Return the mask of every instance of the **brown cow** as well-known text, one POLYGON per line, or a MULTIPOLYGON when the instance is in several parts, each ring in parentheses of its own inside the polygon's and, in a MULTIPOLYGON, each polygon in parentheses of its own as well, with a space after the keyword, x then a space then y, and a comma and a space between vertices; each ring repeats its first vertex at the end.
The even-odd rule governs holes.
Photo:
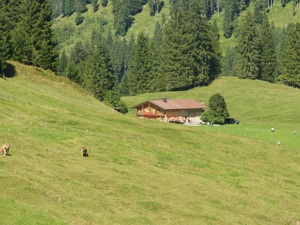
POLYGON ((0 153, 5 155, 9 155, 9 153, 10 145, 6 143, 7 144, 2 145, 2 147, 0 149, 0 153))
POLYGON ((84 157, 88 157, 87 148, 88 147, 83 147, 81 148, 82 152, 82 156, 84 157))

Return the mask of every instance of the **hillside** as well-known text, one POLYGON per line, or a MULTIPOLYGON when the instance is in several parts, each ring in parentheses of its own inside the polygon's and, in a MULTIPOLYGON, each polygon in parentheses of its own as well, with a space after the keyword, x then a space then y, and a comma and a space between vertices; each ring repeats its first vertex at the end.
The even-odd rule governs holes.
MULTIPOLYGON (((93 98, 83 90, 63 78, 54 76, 51 72, 10 62, 15 70, 15 77, 0 79, 0 121, 0 143, 9 142, 11 146, 11 156, 0 156, 0 178, 1 182, 0 205, 0 224, 161 224, 293 224, 300 220, 299 205, 300 195, 299 146, 282 145, 278 146, 271 142, 183 126, 136 119, 133 112, 127 115, 118 114, 93 98), (81 158, 80 149, 83 145, 88 147, 90 157, 81 158)), ((256 99, 260 92, 270 92, 269 84, 263 82, 222 78, 208 87, 195 89, 186 92, 149 94, 126 99, 128 105, 165 94, 168 98, 191 97, 207 102, 210 94, 218 91, 224 94, 230 113, 245 123, 255 126, 261 123, 265 124, 269 121, 276 127, 283 125, 282 121, 273 118, 281 113, 283 118, 291 117, 293 110, 298 111, 300 103, 297 90, 272 84, 273 94, 266 99, 256 99), (262 115, 255 118, 252 111, 263 113, 266 109, 264 105, 276 105, 277 112, 262 115), (287 102, 293 96, 295 103, 287 102), (244 88, 245 92, 237 92, 239 88, 244 88), (254 86, 258 92, 253 91, 254 86)), ((300 121, 292 116, 293 123, 299 127, 300 121)))
MULTIPOLYGON (((112 12, 112 3, 109 1, 108 7, 100 7, 98 11, 94 13, 91 5, 88 5, 88 12, 83 13, 84 21, 81 25, 77 26, 75 24, 75 19, 76 15, 74 14, 70 17, 59 17, 54 22, 53 27, 59 39, 60 48, 63 48, 69 51, 76 41, 84 40, 90 38, 91 34, 94 29, 100 29, 102 22, 107 23, 103 26, 106 30, 109 28, 113 29, 114 18, 112 12)), ((156 22, 161 22, 164 17, 168 17, 170 9, 169 1, 165 1, 165 5, 163 8, 161 13, 154 16, 150 16, 150 10, 147 4, 145 5, 142 12, 134 16, 134 23, 128 31, 126 38, 129 39, 132 34, 135 36, 144 31, 152 37, 156 22)), ((299 15, 293 16, 293 3, 291 2, 286 5, 286 7, 281 7, 281 1, 276 1, 268 13, 269 21, 276 27, 284 27, 291 23, 300 22, 299 15)), ((224 52, 227 46, 232 46, 235 42, 235 38, 226 39, 223 35, 224 33, 222 29, 223 18, 224 16, 222 11, 219 16, 216 12, 212 19, 212 20, 216 20, 219 30, 221 38, 220 41, 221 48, 224 52)), ((296 10, 299 14, 299 5, 297 5, 296 10)), ((248 9, 253 11, 253 6, 248 9)))

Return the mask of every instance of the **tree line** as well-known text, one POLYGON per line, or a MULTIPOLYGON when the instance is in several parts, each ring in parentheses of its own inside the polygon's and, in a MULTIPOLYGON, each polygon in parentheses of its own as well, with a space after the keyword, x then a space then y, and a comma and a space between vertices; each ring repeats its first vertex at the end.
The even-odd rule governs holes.
POLYGON ((274 83, 277 82, 290 86, 299 88, 300 84, 299 80, 300 76, 300 64, 299 66, 300 54, 299 50, 300 44, 299 38, 300 32, 300 24, 298 23, 289 25, 285 28, 275 28, 274 25, 270 25, 267 14, 264 14, 261 23, 257 23, 254 15, 248 12, 245 15, 241 16, 234 33, 237 41, 236 46, 227 48, 222 61, 223 66, 221 75, 230 75, 245 79, 258 79, 274 83))
POLYGON ((153 37, 149 37, 146 33, 142 32, 136 38, 132 36, 128 41, 120 35, 116 36, 110 31, 104 36, 99 29, 94 31, 90 40, 83 42, 77 42, 71 50, 69 56, 64 52, 61 55, 58 69, 58 73, 66 76, 90 90, 98 99, 103 100, 107 91, 113 90, 121 95, 134 95, 149 92, 179 90, 185 90, 194 87, 206 85, 212 82, 218 75, 221 71, 221 52, 219 46, 217 33, 213 26, 204 15, 203 6, 200 1, 193 0, 188 2, 184 1, 177 1, 171 9, 170 18, 167 23, 163 24, 159 22, 157 23, 153 37))
MULTIPOLYGON (((111 28, 104 32, 101 26, 95 29, 90 38, 77 42, 69 52, 62 51, 58 57, 56 37, 51 28, 52 24, 50 2, 46 0, 0 0, 0 71, 5 71, 6 59, 13 59, 29 65, 33 65, 52 70, 59 75, 68 77, 72 80, 91 92, 95 97, 102 101, 107 101, 115 107, 120 107, 119 96, 140 94, 148 92, 184 90, 209 84, 220 75, 231 75, 246 79, 259 79, 271 82, 279 82, 296 87, 300 87, 299 45, 300 25, 296 24, 283 28, 276 28, 268 23, 267 10, 260 8, 252 13, 243 13, 250 3, 245 0, 219 1, 201 0, 172 0, 169 19, 157 22, 153 36, 149 37, 144 31, 137 36, 126 39, 122 33, 114 33, 111 28), (232 3, 240 18, 234 20, 232 34, 236 39, 236 46, 227 49, 222 55, 219 44, 220 35, 218 30, 225 27, 218 27, 215 21, 210 19, 209 11, 217 13, 221 10, 225 11, 232 3)), ((138 13, 142 5, 150 2, 139 0, 135 8, 130 9, 132 13, 138 13)), ((154 8, 159 11, 159 1, 154 1, 150 4, 157 4, 154 8)), ((121 4, 125 2, 135 2, 129 1, 112 0, 121 4)), ((256 0, 253 4, 257 4, 262 0, 256 0)), ((273 1, 268 0, 269 8, 273 1)), ((114 7, 115 11, 122 10, 114 7)))
POLYGON ((58 52, 56 48, 57 43, 53 32, 51 28, 52 24, 51 17, 51 9, 48 1, 34 0, 0 0, 0 72, 4 70, 7 66, 6 61, 8 59, 13 59, 28 65, 33 65, 47 69, 56 70, 56 64, 58 57, 58 52))

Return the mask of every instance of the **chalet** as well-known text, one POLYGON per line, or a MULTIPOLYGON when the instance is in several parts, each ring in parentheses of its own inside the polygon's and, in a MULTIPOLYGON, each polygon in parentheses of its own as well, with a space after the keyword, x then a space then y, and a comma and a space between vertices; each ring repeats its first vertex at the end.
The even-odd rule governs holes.
POLYGON ((203 103, 200 103, 192 99, 167 100, 165 96, 162 100, 149 100, 132 107, 137 109, 137 117, 150 119, 162 121, 166 122, 187 123, 200 123, 201 121, 200 117, 206 107, 203 103))

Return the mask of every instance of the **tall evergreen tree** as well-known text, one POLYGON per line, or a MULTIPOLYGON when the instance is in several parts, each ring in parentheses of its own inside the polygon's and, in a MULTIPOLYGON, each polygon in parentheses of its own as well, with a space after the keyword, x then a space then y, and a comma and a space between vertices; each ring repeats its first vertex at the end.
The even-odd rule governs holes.
POLYGON ((130 94, 133 95, 148 92, 149 88, 149 82, 151 79, 151 62, 152 62, 151 58, 151 54, 149 44, 149 39, 147 35, 145 35, 142 31, 137 38, 137 42, 134 49, 133 57, 131 61, 128 73, 129 86, 130 94))
POLYGON ((253 79, 257 79, 259 75, 259 71, 260 53, 261 55, 260 46, 261 43, 259 33, 252 15, 250 12, 247 12, 241 19, 238 25, 237 34, 237 49, 236 72, 238 77, 242 78, 253 79))
POLYGON ((275 82, 275 69, 277 60, 276 59, 275 46, 273 38, 271 31, 270 25, 268 21, 268 17, 264 15, 261 32, 261 41, 262 45, 261 49, 260 70, 260 79, 271 82, 275 82))
POLYGON ((77 41, 72 49, 71 48, 70 55, 70 60, 74 62, 74 64, 78 64, 82 62, 87 58, 88 54, 87 50, 81 41, 78 42, 77 41))
POLYGON ((254 19, 256 23, 261 24, 262 24, 264 16, 264 3, 263 1, 265 0, 256 0, 254 3, 254 19))
POLYGON ((68 58, 66 54, 65 50, 64 50, 61 55, 59 59, 58 65, 57 72, 59 75, 63 75, 67 67, 68 63, 68 58))
POLYGON ((7 65, 6 61, 9 57, 9 33, 9 15, 6 10, 8 9, 6 7, 8 3, 9 2, 2 0, 0 2, 0 75, 4 71, 7 65))
POLYGON ((148 81, 150 82, 150 87, 149 91, 152 92, 159 91, 163 91, 165 87, 164 74, 160 72, 160 66, 163 61, 162 53, 163 35, 163 31, 161 25, 157 21, 155 28, 153 37, 152 37, 150 42, 150 46, 152 53, 152 65, 151 74, 152 80, 148 81))
POLYGON ((230 38, 233 32, 234 26, 234 21, 237 17, 239 12, 237 0, 225 0, 224 9, 224 14, 223 25, 224 35, 226 38, 230 38))
POLYGON ((56 47, 57 43, 53 32, 51 26, 52 26, 50 5, 48 0, 24 0, 22 6, 20 18, 21 18, 12 32, 12 39, 11 41, 13 49, 13 58, 27 64, 32 65, 39 66, 48 69, 56 70, 56 62, 58 55, 56 47))
POLYGON ((101 101, 103 100, 107 91, 112 90, 116 83, 116 78, 113 69, 110 55, 108 50, 104 43, 101 43, 101 45, 94 48, 92 53, 84 63, 85 68, 84 71, 84 80, 83 84, 85 88, 91 92, 95 97, 101 101))
POLYGON ((225 51, 225 54, 223 58, 222 59, 222 75, 225 76, 234 76, 235 74, 235 66, 234 68, 235 63, 235 59, 236 51, 235 47, 229 48, 231 47, 227 47, 225 51))
POLYGON ((203 17, 203 10, 199 1, 191 1, 189 5, 184 1, 180 4, 175 4, 171 12, 171 18, 165 28, 164 47, 163 51, 164 63, 162 63, 162 73, 164 73, 166 77, 166 90, 176 90, 185 89, 197 86, 209 84, 217 76, 220 71, 220 60, 221 56, 217 39, 217 33, 212 32, 212 28, 208 23, 205 17, 203 17))
POLYGON ((282 63, 283 67, 282 66, 281 75, 277 79, 287 85, 296 87, 300 88, 300 63, 299 65, 300 59, 300 23, 296 23, 296 24, 293 28, 289 30, 286 43, 284 50, 282 59, 282 63))
POLYGON ((73 0, 65 0, 64 11, 64 15, 66 16, 70 16, 74 13, 75 9, 74 7, 75 3, 75 1, 73 0))

